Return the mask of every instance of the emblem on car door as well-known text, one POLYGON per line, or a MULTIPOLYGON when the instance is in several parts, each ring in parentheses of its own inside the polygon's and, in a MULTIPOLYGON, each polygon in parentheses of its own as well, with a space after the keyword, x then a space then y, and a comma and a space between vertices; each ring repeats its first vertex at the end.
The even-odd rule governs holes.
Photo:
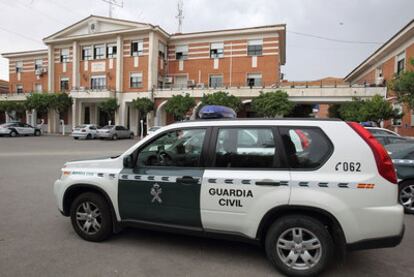
POLYGON ((162 194, 162 189, 159 184, 155 183, 151 189, 150 193, 153 197, 151 202, 154 203, 156 200, 158 203, 162 203, 162 199, 160 197, 161 192, 162 194))

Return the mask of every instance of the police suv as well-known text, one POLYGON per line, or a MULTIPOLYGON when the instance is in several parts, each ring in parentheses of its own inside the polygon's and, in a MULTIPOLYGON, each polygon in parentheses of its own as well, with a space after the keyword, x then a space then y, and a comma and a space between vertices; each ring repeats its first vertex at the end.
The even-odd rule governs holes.
POLYGON ((332 258, 337 258, 347 250, 397 246, 400 242, 404 233, 403 216, 403 207, 397 203, 398 187, 394 167, 386 151, 362 125, 336 120, 298 120, 294 119, 266 120, 252 120, 223 119, 180 122, 164 127, 142 140, 118 157, 83 161, 69 162, 64 165, 60 179, 55 182, 54 189, 60 211, 66 216, 70 216, 73 227, 80 237, 89 241, 102 241, 125 226, 132 226, 230 238, 242 238, 261 243, 264 247, 268 258, 275 267, 287 275, 298 276, 319 274, 328 264, 332 258))

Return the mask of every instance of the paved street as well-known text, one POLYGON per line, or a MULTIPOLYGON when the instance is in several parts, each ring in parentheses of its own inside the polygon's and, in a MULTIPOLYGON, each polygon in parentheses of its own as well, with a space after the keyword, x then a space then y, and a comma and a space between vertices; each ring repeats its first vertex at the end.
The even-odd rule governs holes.
MULTIPOLYGON (((126 230, 103 243, 92 243, 81 240, 72 229, 69 219, 61 216, 57 209, 52 189, 53 182, 60 175, 59 170, 65 161, 72 160, 115 155, 122 152, 134 144, 137 140, 105 141, 75 141, 68 137, 44 136, 37 137, 0 138, 0 276, 195 276, 274 276, 279 274, 269 265, 261 248, 247 244, 131 229, 126 230)), ((343 265, 336 264, 324 275, 329 276, 414 276, 414 216, 406 216, 406 234, 401 245, 397 248, 374 250, 350 253, 343 265)))

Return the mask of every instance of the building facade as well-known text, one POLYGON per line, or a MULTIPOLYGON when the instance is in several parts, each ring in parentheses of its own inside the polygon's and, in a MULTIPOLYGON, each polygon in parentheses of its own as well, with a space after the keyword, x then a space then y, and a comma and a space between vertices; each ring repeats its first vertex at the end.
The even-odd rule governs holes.
MULTIPOLYGON (((378 87, 385 86, 397 75, 406 70, 414 70, 410 60, 414 58, 414 20, 413 20, 405 26, 351 72, 345 77, 345 81, 355 84, 365 85, 371 87, 378 87)), ((395 94, 392 90, 388 90, 386 96, 387 99, 393 103, 394 107, 400 110, 404 114, 402 119, 394 120, 385 122, 385 127, 393 129, 402 135, 410 136, 414 136, 414 111, 409 109, 408 105, 403 105, 397 102, 395 94)))
POLYGON ((59 116, 50 111, 48 115, 35 115, 38 119, 42 118, 47 123, 50 132, 60 131, 58 119, 63 119, 68 129, 73 126, 85 123, 104 125, 110 120, 98 107, 99 103, 115 96, 120 106, 115 119, 117 124, 127 125, 136 131, 139 125, 138 112, 131 107, 132 100, 141 97, 151 98, 156 104, 156 110, 159 114, 154 113, 148 117, 149 124, 167 124, 173 119, 159 108, 174 92, 181 93, 186 90, 217 88, 244 87, 252 88, 276 87, 280 82, 280 66, 285 63, 285 25, 278 25, 229 30, 180 34, 169 34, 160 27, 149 24, 97 16, 91 16, 43 39, 48 49, 42 50, 2 54, 9 59, 9 89, 11 94, 20 95, 45 92, 51 93, 60 92, 69 93, 74 101, 73 107, 67 114, 59 116))

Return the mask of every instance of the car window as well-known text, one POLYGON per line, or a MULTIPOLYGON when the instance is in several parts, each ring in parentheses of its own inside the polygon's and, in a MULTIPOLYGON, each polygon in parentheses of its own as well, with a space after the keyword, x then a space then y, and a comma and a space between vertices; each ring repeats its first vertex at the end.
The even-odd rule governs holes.
POLYGON ((386 138, 384 137, 374 137, 383 145, 387 145, 388 143, 386 138))
POLYGON ((320 167, 330 155, 333 147, 330 141, 320 128, 301 127, 281 127, 280 130, 281 135, 288 161, 291 168, 296 168, 311 169, 320 167))
POLYGON ((116 125, 115 130, 120 131, 124 130, 125 129, 121 126, 117 126, 116 125))
POLYGON ((185 167, 198 167, 200 163, 200 160, 206 129, 182 129, 169 132, 162 135, 154 140, 148 145, 139 151, 136 165, 137 167, 158 166, 185 167))
POLYGON ((275 146, 273 132, 271 128, 219 128, 218 135, 216 143, 214 163, 215 167, 236 168, 270 168, 275 166, 276 161, 279 167, 279 160, 276 156, 276 148, 275 146))
POLYGON ((399 143, 403 143, 407 141, 406 139, 397 137, 388 137, 389 143, 390 144, 399 143))
POLYGON ((94 126, 90 126, 89 129, 92 130, 96 130, 96 127, 94 126))
POLYGON ((409 160, 414 160, 414 151, 413 151, 409 153, 403 158, 409 160))

